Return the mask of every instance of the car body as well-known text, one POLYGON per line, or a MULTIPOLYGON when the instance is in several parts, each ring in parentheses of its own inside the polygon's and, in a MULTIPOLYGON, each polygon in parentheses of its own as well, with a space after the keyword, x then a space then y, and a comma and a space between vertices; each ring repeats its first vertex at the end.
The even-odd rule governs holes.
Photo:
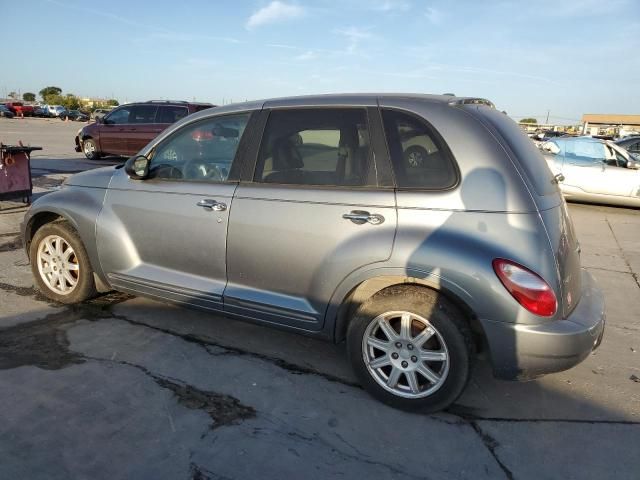
POLYGON ((61 105, 48 105, 48 107, 49 113, 51 117, 59 117, 61 113, 65 112, 66 108, 61 105))
POLYGON ((5 106, 4 105, 0 105, 0 117, 9 118, 14 118, 15 114, 11 111, 5 106))
POLYGON ((640 155, 640 134, 635 136, 629 136, 618 140, 614 143, 619 146, 625 149, 631 153, 636 155, 640 155))
POLYGON ((610 141, 591 137, 565 137, 551 140, 541 146, 550 168, 555 175, 562 175, 558 177, 561 190, 567 199, 595 203, 603 203, 622 206, 640 207, 640 180, 639 159, 620 146, 610 141))
POLYGON ((85 122, 89 120, 89 115, 86 114, 78 110, 66 110, 60 113, 59 118, 62 120, 66 120, 68 119, 74 121, 78 121, 85 122))
POLYGON ((90 297, 97 290, 120 290, 338 342, 346 340, 353 369, 368 392, 395 407, 435 412, 451 404, 463 391, 477 349, 485 352, 499 378, 525 379, 569 368, 586 358, 602 339, 605 318, 603 297, 592 276, 580 267, 579 247, 565 201, 539 151, 513 121, 484 99, 429 95, 348 94, 285 98, 213 108, 187 117, 174 124, 122 165, 81 173, 69 178, 61 189, 36 200, 24 218, 22 232, 36 281, 44 293, 57 301, 73 303, 90 297), (406 151, 417 145, 429 145, 428 162, 412 162, 406 151))
POLYGON ((95 122, 83 127, 75 137, 75 150, 83 153, 90 159, 96 159, 106 155, 112 155, 129 156, 135 154, 167 127, 173 123, 191 114, 214 106, 207 103, 201 103, 177 101, 151 101, 147 102, 126 104, 114 109, 103 117, 95 117, 95 122))
POLYGON ((4 105, 15 115, 18 116, 33 116, 34 111, 34 107, 30 105, 26 105, 21 102, 9 102, 4 105))

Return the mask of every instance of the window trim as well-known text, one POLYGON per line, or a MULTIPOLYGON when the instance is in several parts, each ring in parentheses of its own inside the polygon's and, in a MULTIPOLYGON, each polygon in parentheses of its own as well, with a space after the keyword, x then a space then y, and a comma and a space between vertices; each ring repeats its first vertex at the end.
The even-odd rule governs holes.
POLYGON ((252 126, 257 112, 253 110, 246 111, 228 112, 197 119, 179 127, 152 147, 146 155, 152 163, 157 150, 165 145, 186 129, 211 121, 226 117, 245 115, 249 115, 244 131, 234 155, 228 177, 225 181, 217 181, 205 179, 201 180, 189 179, 163 178, 151 177, 144 180, 151 182, 170 182, 221 185, 239 183, 242 165, 246 160, 246 151, 248 147, 249 139, 252 126))
POLYGON ((395 190, 400 192, 404 191, 413 192, 446 192, 455 190, 461 185, 461 174, 458 163, 449 146, 443 137, 433 125, 433 124, 420 115, 402 108, 394 107, 379 107, 380 115, 386 148, 395 190), (393 159, 391 155, 391 150, 389 144, 389 140, 384 121, 384 111, 391 111, 407 115, 426 127, 428 133, 438 148, 444 155, 453 167, 455 181, 449 186, 436 188, 399 186, 393 159))
POLYGON ((377 157, 372 138, 372 121, 369 111, 370 107, 362 105, 323 105, 319 106, 307 105, 266 108, 261 111, 262 116, 259 130, 256 134, 255 144, 252 146, 256 149, 251 153, 251 166, 247 168, 247 176, 243 178, 242 183, 248 184, 269 186, 302 189, 358 190, 375 189, 380 189, 377 180, 377 174, 378 166, 376 165, 377 157), (323 184, 317 185, 286 183, 266 182, 256 179, 262 146, 265 140, 268 123, 272 113, 277 112, 308 111, 310 110, 359 110, 364 113, 369 137, 369 150, 367 159, 369 166, 365 180, 365 184, 361 185, 331 185, 323 184))

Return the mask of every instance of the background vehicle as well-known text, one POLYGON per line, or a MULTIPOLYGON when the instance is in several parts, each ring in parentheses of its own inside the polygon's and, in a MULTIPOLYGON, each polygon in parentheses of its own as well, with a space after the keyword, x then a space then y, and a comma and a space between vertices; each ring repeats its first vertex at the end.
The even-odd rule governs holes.
POLYGON ((8 109, 17 116, 20 116, 20 112, 25 116, 33 116, 34 109, 32 106, 23 104, 22 102, 9 102, 5 104, 8 109))
POLYGON ((211 109, 183 118, 122 165, 85 172, 70 178, 63 188, 38 199, 26 215, 23 232, 36 282, 47 296, 67 304, 91 297, 99 287, 150 296, 346 343, 353 368, 364 387, 380 400, 399 408, 433 411, 447 407, 461 394, 469 378, 476 349, 485 348, 497 376, 516 380, 567 369, 585 359, 603 338, 604 300, 591 275, 580 268, 579 248, 563 197, 539 151, 515 123, 485 100, 425 95, 335 95, 270 100, 211 109), (406 151, 417 145, 430 145, 428 165, 413 162, 406 151))
POLYGON ((610 141, 589 137, 568 137, 554 139, 542 145, 545 157, 553 173, 562 176, 559 185, 565 197, 572 200, 627 206, 640 206, 640 173, 638 159, 624 149, 610 141))
POLYGON ((59 105, 49 105, 48 108, 51 117, 57 117, 63 112, 67 110, 63 107, 63 106, 59 105))
POLYGON ((171 124, 183 118, 192 113, 214 106, 207 103, 198 103, 179 101, 150 101, 146 102, 127 104, 113 110, 102 118, 97 117, 95 123, 91 123, 80 130, 75 139, 75 150, 84 152, 85 156, 90 159, 95 159, 108 154, 127 156, 133 155, 171 124))
POLYGON ((61 112, 59 116, 60 120, 66 120, 68 119, 74 121, 80 121, 85 122, 89 120, 89 115, 86 114, 78 110, 66 110, 61 112))
POLYGON ((48 118, 52 116, 50 112, 49 111, 48 105, 42 105, 40 106, 35 108, 34 112, 34 116, 44 118, 48 118))
POLYGON ((14 118, 15 114, 8 109, 8 108, 3 105, 0 104, 0 117, 10 118, 14 118))
POLYGON ((102 118, 107 114, 111 112, 114 109, 96 109, 91 113, 90 118, 93 120, 97 119, 102 118))
POLYGON ((633 154, 640 155, 640 136, 630 136, 616 141, 615 143, 619 146, 625 149, 633 154))

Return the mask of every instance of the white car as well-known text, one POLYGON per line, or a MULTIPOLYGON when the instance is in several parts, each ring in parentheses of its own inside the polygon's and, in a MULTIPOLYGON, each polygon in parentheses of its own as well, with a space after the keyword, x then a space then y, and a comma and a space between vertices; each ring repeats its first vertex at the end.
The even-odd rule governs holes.
POLYGON ((65 111, 66 110, 64 106, 58 105, 50 105, 48 106, 49 112, 50 114, 55 117, 59 117, 61 113, 65 111))
POLYGON ((540 147, 551 170, 555 176, 566 199, 597 203, 640 207, 640 159, 612 142, 589 137, 561 137, 546 142, 540 147))

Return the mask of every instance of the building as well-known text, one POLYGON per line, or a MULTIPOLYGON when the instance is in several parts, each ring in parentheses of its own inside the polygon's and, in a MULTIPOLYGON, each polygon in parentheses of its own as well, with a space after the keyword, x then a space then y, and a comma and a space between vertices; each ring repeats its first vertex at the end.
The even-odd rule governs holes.
POLYGON ((635 133, 640 134, 640 115, 610 114, 584 114, 582 118, 582 133, 585 135, 601 135, 617 137, 623 137, 635 133))

